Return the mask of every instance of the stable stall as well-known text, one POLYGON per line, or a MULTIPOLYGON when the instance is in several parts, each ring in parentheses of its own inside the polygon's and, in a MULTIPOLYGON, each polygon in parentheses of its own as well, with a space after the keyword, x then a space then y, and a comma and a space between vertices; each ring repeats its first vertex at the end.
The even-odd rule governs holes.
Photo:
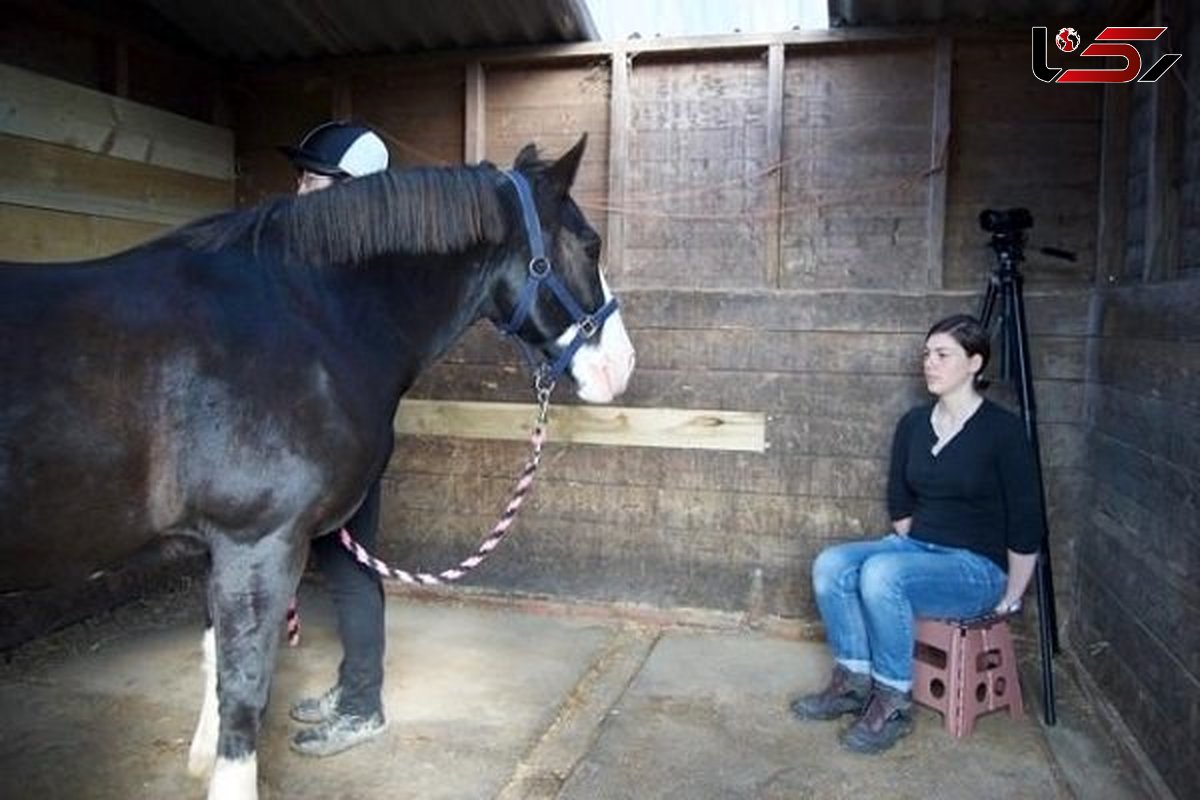
MULTIPOLYGON (((293 191, 294 172, 277 150, 325 119, 357 119, 380 132, 396 168, 491 161, 506 169, 528 142, 554 158, 588 135, 572 196, 605 242, 601 261, 638 354, 630 388, 613 406, 583 406, 561 386, 551 404, 544 461, 513 535, 457 589, 393 588, 393 730, 385 753, 417 772, 368 780, 345 797, 384 797, 412 779, 419 797, 792 797, 884 792, 884 773, 859 768, 776 715, 822 657, 809 566, 826 544, 885 530, 884 486, 894 420, 925 396, 918 357, 927 325, 950 312, 975 312, 1007 255, 980 212, 1021 208, 1017 262, 1048 524, 1038 583, 1015 627, 1028 720, 997 716, 947 753, 932 715, 896 779, 912 796, 1099 796, 1068 767, 1069 732, 1098 717, 1112 739, 1088 727, 1084 762, 1117 797, 1186 797, 1200 781, 1193 750, 1200 733, 1200 590, 1200 528, 1196 527, 1200 270, 1200 27, 1184 2, 937 3, 829 2, 831 29, 600 41, 584 3, 210 3, 10 2, 0 40, 0 260, 53 261, 106 256, 206 215, 293 191), (1039 77, 1082 63, 1044 38, 1070 26, 1086 45, 1111 26, 1166 27, 1137 51, 1146 70, 1167 53, 1183 55, 1154 81, 1065 83, 1039 77), (797 772, 798 747, 822 754, 797 772), (739 765, 705 778, 704 762, 739 765), (460 761, 474 777, 448 781, 460 761)), ((36 665, 91 712, 85 721, 27 717, 12 729, 44 749, 4 748, 10 794, 55 781, 42 759, 59 747, 91 747, 58 727, 95 722, 116 708, 162 760, 114 747, 133 782, 124 794, 116 774, 92 797, 162 796, 183 774, 191 701, 122 708, 118 685, 148 693, 157 671, 141 654, 167 661, 171 694, 190 698, 192 639, 175 639, 174 622, 198 622, 202 555, 172 562, 153 551, 63 586, 0 588, 1 643, 14 664, 36 665), (96 618, 140 632, 86 669, 51 658, 84 650, 96 618)), ((422 375, 395 415, 396 448, 384 477, 380 557, 410 571, 450 568, 473 551, 501 511, 526 454, 535 398, 521 353, 481 324, 422 375)), ((334 656, 318 579, 302 591, 316 607, 304 646, 281 656, 280 686, 302 686, 334 656)), ((281 796, 301 796, 325 775, 349 782, 369 759, 326 773, 308 763, 292 774, 283 748, 267 744, 267 786, 281 796)), ((996 399, 1029 411, 1019 385, 993 367, 996 399)), ((22 675, 7 674, 0 689, 6 708, 22 703, 22 675)))

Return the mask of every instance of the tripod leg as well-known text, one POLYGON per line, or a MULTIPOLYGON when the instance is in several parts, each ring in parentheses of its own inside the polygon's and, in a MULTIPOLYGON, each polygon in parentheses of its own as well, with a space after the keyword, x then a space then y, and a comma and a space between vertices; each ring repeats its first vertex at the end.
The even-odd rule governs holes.
MULTIPOLYGON (((1039 560, 1040 573, 1037 577, 1039 584, 1039 592, 1044 591, 1047 597, 1052 600, 1056 597, 1055 593, 1048 540, 1044 540, 1039 560), (1045 565, 1044 569, 1040 569, 1043 563, 1045 565)), ((1061 652, 1057 622, 1056 606, 1051 602, 1046 610, 1046 614, 1053 654, 1057 655, 1061 652)))
MULTIPOLYGON (((1029 357, 1027 328, 1023 302, 1021 274, 1014 269, 1003 283, 1005 316, 1003 323, 1012 325, 1011 338, 1017 367, 1012 376, 1015 381, 1027 437, 1032 449, 1043 514, 1046 507, 1044 484, 1041 468, 1040 447, 1036 423, 1036 405, 1029 357)), ((1039 637, 1041 652, 1044 718, 1047 725, 1054 725, 1056 720, 1054 681, 1052 661, 1059 648, 1055 602, 1048 537, 1048 530, 1044 529, 1036 571, 1038 594, 1039 637)))
POLYGON ((1049 726, 1056 725, 1056 705, 1054 679, 1052 666, 1054 654, 1058 651, 1057 635, 1053 612, 1054 598, 1052 585, 1049 581, 1050 570, 1047 549, 1043 546, 1043 551, 1037 562, 1036 570, 1040 655, 1042 678, 1042 701, 1045 723, 1049 726))
POLYGON ((998 287, 998 283, 995 279, 991 279, 988 283, 976 316, 985 331, 989 329, 992 319, 998 287))

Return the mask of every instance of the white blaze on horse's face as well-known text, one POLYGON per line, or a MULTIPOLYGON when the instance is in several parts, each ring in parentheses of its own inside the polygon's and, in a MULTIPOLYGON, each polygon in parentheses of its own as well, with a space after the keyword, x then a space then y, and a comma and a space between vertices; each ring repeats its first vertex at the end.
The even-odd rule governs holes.
MULTIPOLYGON (((625 391, 635 364, 635 352, 618 309, 609 316, 596 336, 577 351, 571 361, 569 370, 577 385, 577 395, 581 400, 591 403, 608 403, 625 391)), ((578 324, 572 324, 555 342, 561 347, 568 347, 578 331, 578 324)), ((601 272, 600 276, 605 302, 612 298, 612 294, 601 272)))

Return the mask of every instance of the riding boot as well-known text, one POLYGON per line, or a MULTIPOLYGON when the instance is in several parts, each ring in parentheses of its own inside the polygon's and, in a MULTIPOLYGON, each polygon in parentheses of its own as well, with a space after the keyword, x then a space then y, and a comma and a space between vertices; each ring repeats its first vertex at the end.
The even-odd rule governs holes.
POLYGON ((388 726, 382 712, 361 716, 334 711, 333 715, 313 727, 300 731, 290 739, 290 748, 301 755, 318 757, 331 756, 363 743, 383 733, 388 726))
POLYGON ((289 711, 289 716, 295 721, 306 724, 316 724, 324 722, 335 713, 341 693, 341 686, 335 685, 319 696, 303 698, 292 705, 289 711))
POLYGON ((865 709, 856 722, 839 737, 842 745, 851 751, 868 754, 881 752, 890 748, 901 738, 909 734, 913 727, 911 692, 903 692, 875 681, 865 709))
POLYGON ((790 705, 791 711, 797 718, 805 720, 831 720, 848 713, 860 714, 866 704, 871 688, 871 679, 869 674, 852 672, 839 663, 835 663, 829 685, 819 692, 798 697, 790 705))

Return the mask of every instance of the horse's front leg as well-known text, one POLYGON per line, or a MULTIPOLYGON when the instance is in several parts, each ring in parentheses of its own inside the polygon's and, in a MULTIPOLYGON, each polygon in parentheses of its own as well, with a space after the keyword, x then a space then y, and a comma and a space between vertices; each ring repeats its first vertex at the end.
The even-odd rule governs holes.
POLYGON ((209 580, 209 605, 212 625, 205 633, 206 682, 204 703, 189 757, 189 771, 202 775, 212 768, 208 797, 212 800, 251 800, 257 797, 256 745, 263 711, 266 706, 279 638, 289 598, 296 588, 307 547, 288 531, 277 531, 255 542, 241 543, 215 536, 212 546, 212 570, 209 580))
POLYGON ((215 646, 215 640, 210 602, 207 611, 206 625, 202 640, 202 670, 204 677, 204 686, 201 710, 189 751, 188 772, 196 778, 207 778, 211 775, 216 759, 216 750, 219 726, 215 646))

